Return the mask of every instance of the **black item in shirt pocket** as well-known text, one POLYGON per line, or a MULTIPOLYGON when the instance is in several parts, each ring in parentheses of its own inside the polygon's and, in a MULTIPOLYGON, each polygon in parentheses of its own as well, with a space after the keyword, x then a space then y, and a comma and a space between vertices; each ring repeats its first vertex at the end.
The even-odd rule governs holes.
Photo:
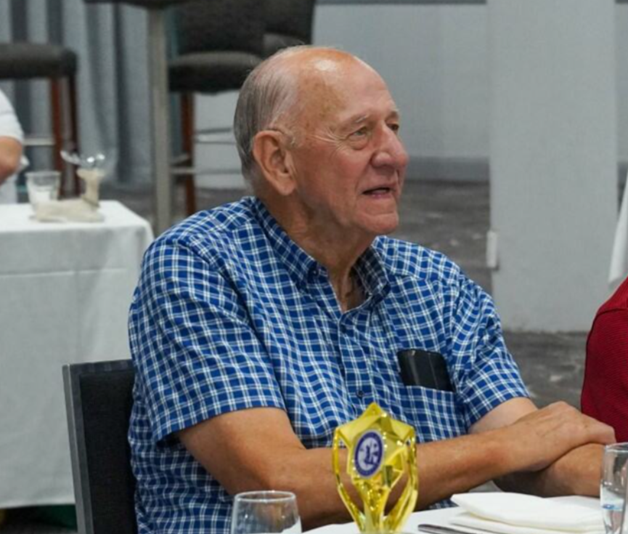
POLYGON ((444 391, 454 392, 449 375, 445 359, 440 353, 428 351, 421 349, 407 349, 399 351, 397 355, 400 367, 402 382, 407 386, 419 386, 444 391))

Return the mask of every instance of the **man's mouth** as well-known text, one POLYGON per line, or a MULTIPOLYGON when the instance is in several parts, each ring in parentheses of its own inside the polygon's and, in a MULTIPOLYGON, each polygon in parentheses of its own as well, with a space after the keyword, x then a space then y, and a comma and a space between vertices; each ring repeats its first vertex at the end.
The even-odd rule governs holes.
POLYGON ((389 194, 393 192, 393 189, 390 187, 376 187, 378 188, 369 189, 365 191, 364 192, 365 195, 372 196, 378 196, 385 195, 389 194))

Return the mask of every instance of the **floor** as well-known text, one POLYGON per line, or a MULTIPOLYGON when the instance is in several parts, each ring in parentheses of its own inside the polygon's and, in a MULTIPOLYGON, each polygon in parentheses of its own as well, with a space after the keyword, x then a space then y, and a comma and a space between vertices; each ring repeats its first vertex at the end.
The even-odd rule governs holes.
MULTIPOLYGON (((436 181, 407 181, 401 208, 401 224, 396 236, 443 252, 459 264, 469 276, 490 292, 490 274, 484 265, 485 251, 485 236, 489 226, 489 193, 487 184, 480 182, 450 182, 436 181)), ((522 375, 536 404, 542 406, 557 400, 564 400, 579 407, 579 395, 582 379, 586 333, 553 335, 536 333, 518 333, 506 332, 506 340, 521 370, 522 375)), ((9 511, 7 522, 1 527, 3 534, 67 534, 72 531, 40 521, 31 510, 9 511)), ((104 187, 102 198, 120 200, 136 212, 150 219, 150 190, 124 190, 104 187)), ((207 208, 238 199, 243 193, 239 190, 215 191, 199 191, 199 207, 207 208)), ((176 213, 182 218, 182 194, 177 190, 176 213)))

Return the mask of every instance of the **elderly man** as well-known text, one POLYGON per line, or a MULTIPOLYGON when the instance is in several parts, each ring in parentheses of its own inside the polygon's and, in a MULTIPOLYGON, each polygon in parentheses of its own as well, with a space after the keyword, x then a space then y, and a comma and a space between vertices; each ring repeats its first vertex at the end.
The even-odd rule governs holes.
POLYGON ((17 191, 15 183, 16 179, 15 175, 19 169, 21 164, 22 154, 23 132, 12 107, 10 102, 2 91, 0 91, 0 204, 17 202, 17 191))
POLYGON ((137 480, 137 513, 140 532, 223 532, 228 528, 233 493, 266 488, 295 491, 305 528, 349 519, 335 488, 330 447, 335 427, 357 417, 373 400, 394 417, 413 425, 418 433, 419 507, 436 505, 451 495, 496 478, 505 486, 545 494, 572 493, 597 494, 602 445, 615 439, 611 429, 561 403, 537 411, 503 342, 499 321, 490 298, 444 256, 416 245, 384 237, 398 226, 398 208, 408 156, 399 137, 400 114, 382 78, 372 68, 350 54, 330 49, 302 47, 278 53, 254 70, 242 88, 236 112, 235 129, 243 170, 256 196, 194 216, 161 236, 148 251, 130 314, 130 338, 137 375, 130 437, 137 480), (449 387, 426 387, 402 376, 398 353, 442 362, 449 387))

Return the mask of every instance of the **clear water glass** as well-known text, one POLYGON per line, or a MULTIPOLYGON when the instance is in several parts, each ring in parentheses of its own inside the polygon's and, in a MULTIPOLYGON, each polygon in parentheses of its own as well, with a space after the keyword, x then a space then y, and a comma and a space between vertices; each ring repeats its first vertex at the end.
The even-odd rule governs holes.
POLYGON ((45 171, 34 171, 25 173, 26 179, 26 183, 29 201, 33 208, 38 204, 45 202, 49 202, 58 199, 60 183, 60 172, 56 171, 47 170, 45 171))
POLYGON ((231 534, 268 534, 272 533, 295 534, 301 534, 302 531, 295 493, 280 491, 253 491, 241 493, 235 496, 232 513, 231 534))
POLYGON ((606 534, 622 534, 623 511, 625 506, 626 498, 628 470, 628 443, 620 443, 616 444, 605 446, 603 460, 603 469, 600 493, 600 500, 603 512, 604 522, 606 534))

